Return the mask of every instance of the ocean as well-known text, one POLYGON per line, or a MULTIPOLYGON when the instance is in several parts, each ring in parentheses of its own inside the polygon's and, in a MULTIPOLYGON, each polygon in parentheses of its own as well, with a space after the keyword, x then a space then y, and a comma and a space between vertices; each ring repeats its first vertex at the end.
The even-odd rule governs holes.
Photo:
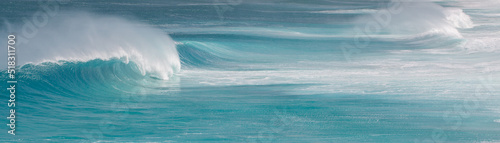
POLYGON ((0 142, 255 142, 413 142, 417 143, 466 142, 488 143, 500 141, 500 77, 500 1, 496 0, 298 0, 173 0, 169 1, 155 0, 111 0, 107 1, 89 0, 7 0, 0 4, 2 46, 8 49, 0 50, 2 104, 0 109, 4 125, 0 138, 0 142), (9 52, 9 35, 15 35, 15 77, 11 78, 9 52), (12 123, 10 109, 15 109, 14 129, 12 123))

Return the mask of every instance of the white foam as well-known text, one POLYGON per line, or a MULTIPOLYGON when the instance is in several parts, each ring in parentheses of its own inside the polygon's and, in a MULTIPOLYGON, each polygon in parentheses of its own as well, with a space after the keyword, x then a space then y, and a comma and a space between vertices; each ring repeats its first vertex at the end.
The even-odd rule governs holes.
POLYGON ((456 28, 473 28, 474 26, 474 24, 471 19, 469 15, 465 14, 462 9, 456 8, 446 8, 443 12, 448 23, 455 27, 456 28))

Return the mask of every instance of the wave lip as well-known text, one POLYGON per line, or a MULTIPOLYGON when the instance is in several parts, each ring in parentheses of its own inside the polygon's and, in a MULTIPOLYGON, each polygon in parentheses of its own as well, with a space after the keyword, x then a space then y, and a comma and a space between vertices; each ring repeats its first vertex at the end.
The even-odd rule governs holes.
MULTIPOLYGON (((180 70, 181 65, 174 41, 166 34, 157 29, 148 26, 143 24, 115 17, 107 16, 98 16, 87 13, 71 13, 66 16, 62 16, 51 20, 49 24, 44 27, 39 28, 36 35, 27 42, 19 45, 17 57, 20 65, 28 63, 38 64, 46 62, 70 61, 79 61, 83 62, 98 59, 103 60, 120 59, 127 64, 131 60, 138 65, 143 75, 147 74, 162 79, 169 79, 169 77, 180 70)), ((15 28, 10 31, 16 31, 22 28, 15 28)))

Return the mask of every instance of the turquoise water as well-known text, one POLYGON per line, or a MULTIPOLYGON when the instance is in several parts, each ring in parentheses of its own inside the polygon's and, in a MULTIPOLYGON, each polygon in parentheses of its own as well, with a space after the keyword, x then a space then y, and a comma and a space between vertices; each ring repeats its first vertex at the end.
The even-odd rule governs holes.
MULTIPOLYGON (((415 1, 401 4, 400 11, 382 19, 388 22, 377 29, 373 14, 389 11, 398 2, 361 0, 351 1, 330 0, 312 1, 194 1, 75 1, 47 3, 49 7, 59 9, 47 14, 47 24, 35 25, 36 32, 23 31, 25 20, 33 21, 32 16, 43 9, 44 4, 33 1, 10 1, 1 4, 2 35, 15 34, 18 40, 16 53, 18 61, 16 99, 16 136, 8 134, 9 126, 4 126, 4 133, 0 135, 0 142, 392 142, 500 142, 500 116, 498 90, 500 63, 498 59, 500 24, 499 2, 442 1, 436 2, 415 1)), ((0 75, 3 82, 8 80, 6 58, 0 58, 0 65, 4 73, 0 75)), ((9 84, 4 82, 0 86, 6 103, 9 84)), ((7 117, 10 108, 3 104, 1 115, 7 117)), ((6 37, 0 44, 7 45, 6 37)), ((0 54, 8 55, 4 49, 0 54)))

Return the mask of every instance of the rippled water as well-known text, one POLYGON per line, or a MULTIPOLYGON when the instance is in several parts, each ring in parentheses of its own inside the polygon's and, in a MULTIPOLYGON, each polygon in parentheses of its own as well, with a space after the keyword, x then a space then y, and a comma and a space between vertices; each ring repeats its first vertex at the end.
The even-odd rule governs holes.
MULTIPOLYGON (((329 0, 307 1, 292 0, 252 1, 110 1, 72 1, 48 3, 53 13, 47 13, 42 4, 34 1, 8 1, 2 4, 0 15, 3 19, 1 30, 5 38, 8 32, 17 36, 17 64, 16 135, 7 134, 8 126, 4 127, 5 134, 0 134, 1 142, 274 142, 500 142, 500 116, 498 92, 500 13, 498 1, 421 1, 403 2, 357 0, 353 1, 329 0), (39 11, 47 14, 47 24, 34 25, 36 32, 27 35, 23 24, 39 11)), ((0 84, 6 103, 9 84, 0 84)), ((0 66, 7 67, 7 58, 1 58, 0 66)), ((8 105, 0 108, 8 117, 8 105)), ((7 82, 8 74, 1 74, 0 78, 7 82)), ((7 50, 1 50, 0 54, 7 55, 7 50)), ((3 39, 0 44, 8 45, 3 39)))

